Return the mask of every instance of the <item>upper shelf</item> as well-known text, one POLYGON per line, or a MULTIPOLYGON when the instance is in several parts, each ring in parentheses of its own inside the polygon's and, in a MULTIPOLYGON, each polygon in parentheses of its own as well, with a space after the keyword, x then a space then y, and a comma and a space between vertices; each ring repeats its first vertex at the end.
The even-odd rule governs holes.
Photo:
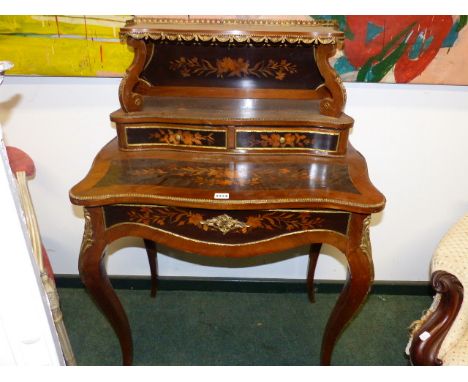
POLYGON ((121 83, 119 94, 122 110, 127 113, 143 111, 145 102, 154 97, 176 97, 270 99, 311 100, 319 101, 318 113, 327 117, 340 118, 346 102, 346 92, 338 75, 329 62, 330 57, 334 56, 344 36, 334 22, 292 19, 288 20, 207 18, 201 19, 149 17, 136 17, 120 30, 121 37, 135 52, 134 59, 121 83))
POLYGON ((337 44, 343 41, 344 35, 337 27, 335 22, 324 20, 311 20, 237 19, 228 19, 224 18, 216 19, 159 18, 155 17, 139 16, 128 22, 120 31, 123 38, 129 36, 137 39, 148 38, 155 40, 184 41, 243 42, 267 43, 314 44, 337 44))

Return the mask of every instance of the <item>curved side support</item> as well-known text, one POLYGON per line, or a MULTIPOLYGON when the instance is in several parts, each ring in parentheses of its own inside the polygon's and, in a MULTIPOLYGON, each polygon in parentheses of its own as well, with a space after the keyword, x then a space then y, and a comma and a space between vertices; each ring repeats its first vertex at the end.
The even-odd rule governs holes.
POLYGON ((420 327, 413 331, 412 335, 413 337, 409 352, 410 360, 413 365, 422 366, 441 366, 444 362, 438 358, 438 353, 443 342, 459 311, 463 301, 463 287, 459 280, 453 275, 445 271, 437 271, 432 274, 431 281, 433 287, 436 292, 440 294, 440 299, 434 311, 429 314, 420 327), (429 333, 430 337, 425 340, 420 339, 420 335, 425 332, 429 333))
POLYGON ((132 365, 133 349, 130 326, 125 312, 109 280, 104 264, 104 250, 107 244, 103 237, 103 220, 102 209, 98 207, 92 208, 85 208, 85 227, 79 260, 79 270, 81 279, 84 284, 98 306, 111 324, 118 337, 122 351, 123 365, 132 365))
POLYGON ((127 70, 125 75, 120 84, 119 89, 119 98, 122 109, 126 112, 131 112, 140 111, 143 106, 143 99, 142 95, 134 92, 134 88, 138 83, 140 74, 144 67, 146 61, 147 51, 145 41, 128 37, 127 44, 134 49, 134 58, 132 63, 127 70))
POLYGON ((330 365, 332 352, 336 342, 346 326, 355 315, 364 302, 368 294, 374 277, 374 273, 369 235, 370 215, 353 214, 350 223, 348 245, 345 253, 348 263, 349 270, 347 281, 339 297, 328 321, 322 341, 321 365, 330 365))
POLYGON ((346 101, 346 91, 343 85, 340 77, 337 73, 331 66, 328 60, 336 54, 336 44, 321 44, 316 47, 316 61, 320 72, 324 79, 325 85, 329 92, 331 97, 325 97, 320 104, 320 113, 324 115, 335 117, 339 117, 343 111, 346 101))
POLYGON ((321 243, 315 243, 311 245, 309 251, 309 258, 307 274, 307 291, 309 300, 311 303, 315 303, 314 278, 316 266, 322 245, 321 243))

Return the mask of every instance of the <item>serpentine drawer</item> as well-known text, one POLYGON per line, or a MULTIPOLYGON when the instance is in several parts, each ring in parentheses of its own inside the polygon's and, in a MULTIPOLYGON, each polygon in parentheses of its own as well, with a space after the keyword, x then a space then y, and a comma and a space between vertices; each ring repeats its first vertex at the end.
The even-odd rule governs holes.
POLYGON ((308 210, 292 209, 232 211, 212 210, 151 205, 112 205, 103 207, 105 219, 105 228, 109 229, 124 224, 137 224, 190 241, 198 241, 220 245, 243 245, 255 242, 270 240, 287 235, 292 235, 309 231, 332 231, 347 236, 350 213, 341 211, 323 210, 308 210))

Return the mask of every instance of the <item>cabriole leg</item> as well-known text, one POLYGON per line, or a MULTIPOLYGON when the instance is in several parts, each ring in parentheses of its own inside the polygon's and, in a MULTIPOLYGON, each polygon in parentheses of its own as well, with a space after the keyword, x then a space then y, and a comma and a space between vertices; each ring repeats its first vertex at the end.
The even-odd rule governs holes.
POLYGON ((103 238, 103 219, 101 207, 94 207, 92 208, 85 208, 85 227, 79 261, 79 270, 81 279, 85 286, 97 305, 111 324, 118 337, 122 351, 123 365, 132 365, 133 349, 130 326, 125 312, 109 280, 104 264, 104 250, 107 244, 103 238))
POLYGON ((330 365, 333 348, 341 333, 363 304, 372 284, 374 274, 369 233, 370 215, 353 214, 350 222, 349 235, 346 253, 345 253, 348 263, 348 278, 328 321, 323 338, 322 346, 321 365, 330 365))

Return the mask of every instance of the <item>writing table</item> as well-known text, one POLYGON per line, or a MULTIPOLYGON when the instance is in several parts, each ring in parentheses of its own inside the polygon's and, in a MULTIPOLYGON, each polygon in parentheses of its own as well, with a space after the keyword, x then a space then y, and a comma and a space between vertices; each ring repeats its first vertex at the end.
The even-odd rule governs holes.
POLYGON ((341 81, 328 61, 342 40, 342 34, 333 23, 309 21, 180 20, 137 17, 122 28, 121 35, 135 51, 135 58, 121 84, 119 92, 121 109, 111 114, 118 135, 101 150, 85 178, 70 190, 71 203, 85 207, 85 227, 79 262, 80 275, 86 287, 112 325, 119 339, 125 366, 132 363, 133 352, 130 326, 124 310, 109 281, 103 262, 105 246, 124 235, 144 238, 150 262, 152 278, 152 295, 156 294, 156 244, 161 243, 177 249, 201 255, 239 258, 271 254, 310 243, 307 279, 309 298, 313 301, 313 278, 321 243, 331 244, 344 253, 348 262, 349 276, 327 323, 322 343, 321 364, 330 364, 334 344, 346 325, 364 301, 374 279, 369 234, 370 215, 383 209, 386 199, 369 181, 365 159, 348 141, 348 134, 354 120, 342 112, 346 98, 341 81))

